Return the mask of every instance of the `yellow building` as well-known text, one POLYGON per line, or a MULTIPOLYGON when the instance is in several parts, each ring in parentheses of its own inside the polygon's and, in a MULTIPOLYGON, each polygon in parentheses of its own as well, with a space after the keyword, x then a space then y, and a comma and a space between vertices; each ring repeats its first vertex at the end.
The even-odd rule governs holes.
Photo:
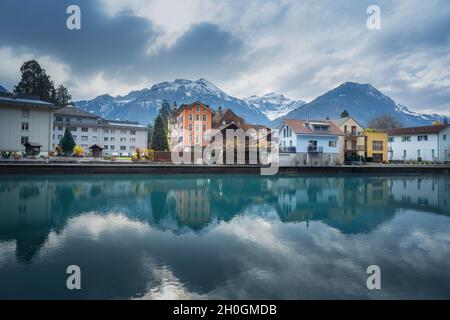
POLYGON ((367 161, 380 162, 388 162, 388 136, 386 132, 377 131, 373 129, 366 129, 364 133, 365 136, 366 154, 365 156, 367 161))

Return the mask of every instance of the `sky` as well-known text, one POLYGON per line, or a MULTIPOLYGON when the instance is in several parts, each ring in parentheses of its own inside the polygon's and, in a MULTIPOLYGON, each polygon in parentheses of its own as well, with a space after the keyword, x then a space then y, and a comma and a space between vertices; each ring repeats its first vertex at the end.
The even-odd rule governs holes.
POLYGON ((128 0, 1 0, 0 5, 0 83, 10 91, 20 79, 20 65, 29 58, 37 59, 56 83, 67 86, 75 100, 93 98, 101 94, 121 95, 164 81, 172 81, 177 78, 192 79, 206 78, 231 95, 241 98, 273 92, 284 94, 287 98, 309 101, 346 81, 369 83, 402 104, 417 112, 450 114, 450 2, 446 0, 399 0, 395 1, 357 0, 330 1, 326 0, 128 0), (67 6, 77 4, 81 10, 81 30, 69 30, 66 26, 67 6), (380 7, 380 29, 368 29, 366 22, 371 15, 366 12, 370 4, 380 7))

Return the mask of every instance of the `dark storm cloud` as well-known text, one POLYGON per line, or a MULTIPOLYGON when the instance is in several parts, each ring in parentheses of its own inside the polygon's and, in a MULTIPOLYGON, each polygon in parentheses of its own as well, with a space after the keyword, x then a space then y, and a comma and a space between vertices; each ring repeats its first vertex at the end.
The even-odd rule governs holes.
POLYGON ((0 46, 10 47, 18 53, 22 52, 37 55, 48 55, 71 67, 71 74, 75 76, 85 76, 102 71, 106 76, 128 80, 138 77, 143 77, 149 73, 165 72, 165 74, 188 75, 208 70, 214 65, 221 66, 231 52, 237 52, 242 44, 228 33, 211 24, 201 23, 189 29, 169 48, 165 48, 152 55, 148 54, 148 49, 159 33, 149 20, 132 15, 130 11, 123 11, 113 16, 108 15, 102 8, 99 2, 91 0, 74 1, 28 0, 23 1, 7 0, 1 2, 0 19, 0 46), (81 30, 68 30, 66 26, 66 8, 73 3, 81 7, 81 30))

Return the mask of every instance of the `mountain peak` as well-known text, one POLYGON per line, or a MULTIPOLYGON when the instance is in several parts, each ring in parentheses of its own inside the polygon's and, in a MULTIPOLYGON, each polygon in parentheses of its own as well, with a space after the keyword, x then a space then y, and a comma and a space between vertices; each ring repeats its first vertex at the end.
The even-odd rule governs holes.
POLYGON ((4 88, 1 84, 0 87, 0 92, 9 92, 5 89, 7 88, 4 88))

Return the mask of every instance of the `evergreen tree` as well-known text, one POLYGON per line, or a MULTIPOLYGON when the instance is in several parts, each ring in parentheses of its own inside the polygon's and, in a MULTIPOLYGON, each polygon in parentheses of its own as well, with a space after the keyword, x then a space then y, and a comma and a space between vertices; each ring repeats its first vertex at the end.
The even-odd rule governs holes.
POLYGON ((153 126, 150 122, 150 124, 148 124, 147 129, 148 127, 147 143, 150 147, 152 144, 152 138, 154 130, 153 126))
POLYGON ((14 92, 18 94, 23 94, 39 96, 43 101, 52 102, 52 95, 54 92, 54 87, 53 83, 50 78, 36 60, 31 60, 24 62, 20 69, 22 76, 20 81, 15 87, 14 92))
POLYGON ((164 99, 160 109, 159 112, 159 114, 161 117, 165 126, 166 131, 167 131, 168 121, 170 115, 171 109, 170 104, 166 101, 168 100, 164 99))
POLYGON ((344 118, 349 117, 349 113, 345 110, 341 113, 341 118, 344 118))
POLYGON ((155 120, 154 129, 152 138, 152 142, 151 146, 153 150, 162 151, 168 150, 168 146, 167 133, 166 128, 161 115, 158 115, 155 120))
POLYGON ((59 145, 61 147, 63 154, 67 156, 72 154, 73 150, 76 145, 76 144, 69 128, 67 127, 66 127, 64 135, 60 140, 59 145))
POLYGON ((55 94, 54 103, 59 106, 65 106, 69 104, 71 100, 72 97, 67 88, 62 85, 61 85, 55 90, 55 94))

